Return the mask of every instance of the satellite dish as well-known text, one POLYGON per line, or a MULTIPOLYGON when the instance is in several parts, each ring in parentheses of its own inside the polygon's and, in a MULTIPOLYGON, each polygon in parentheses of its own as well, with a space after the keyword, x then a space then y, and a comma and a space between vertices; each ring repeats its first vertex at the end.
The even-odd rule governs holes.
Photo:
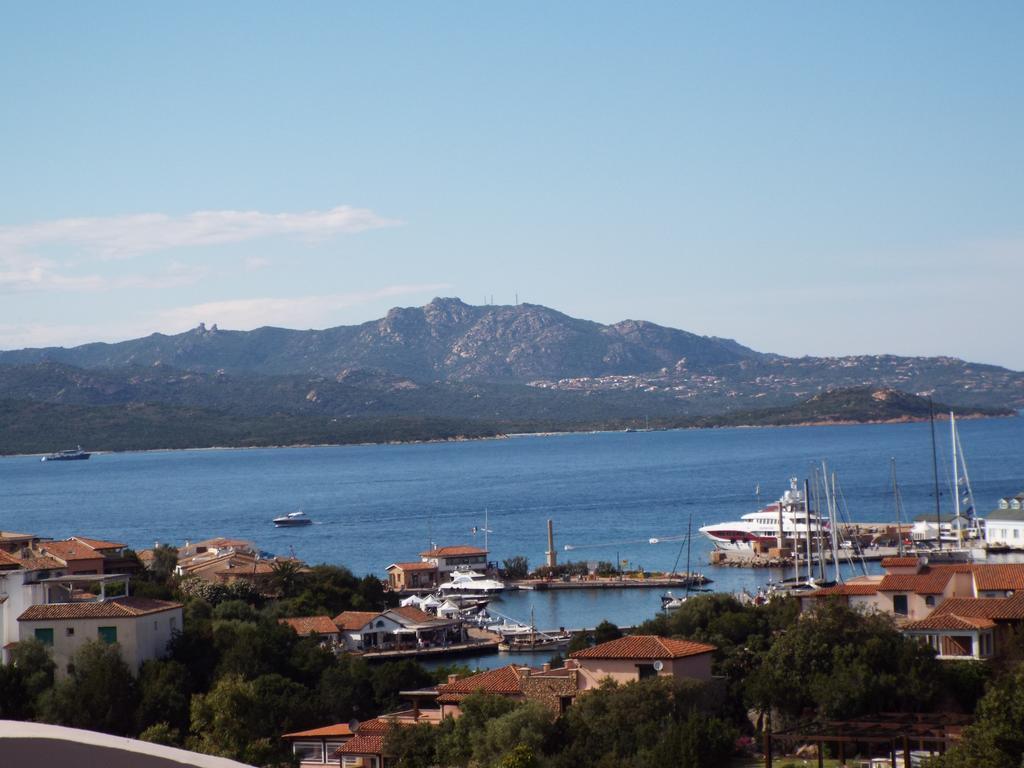
POLYGON ((659 672, 663 670, 664 666, 663 662, 660 660, 654 660, 653 667, 656 672, 659 672))
POLYGON ((352 733, 356 733, 360 725, 360 721, 357 719, 353 719, 349 721, 348 726, 352 733))

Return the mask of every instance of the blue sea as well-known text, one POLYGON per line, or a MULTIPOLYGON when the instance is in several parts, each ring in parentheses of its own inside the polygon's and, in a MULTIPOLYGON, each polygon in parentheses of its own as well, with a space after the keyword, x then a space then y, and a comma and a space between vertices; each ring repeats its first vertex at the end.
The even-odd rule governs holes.
MULTIPOLYGON (((98 454, 86 462, 43 463, 36 457, 0 458, 0 528, 58 538, 76 534, 120 541, 137 548, 222 535, 250 539, 267 552, 295 555, 310 563, 344 564, 357 573, 383 574, 391 562, 414 560, 430 544, 487 543, 495 560, 524 554, 532 564, 542 564, 546 547, 546 520, 553 519, 560 559, 628 561, 631 566, 663 571, 686 562, 678 537, 707 523, 733 519, 779 497, 791 477, 808 478, 824 458, 835 472, 850 516, 856 520, 894 520, 889 458, 895 458, 905 509, 909 516, 934 512, 931 439, 928 423, 907 424, 569 434, 430 444, 98 454), (301 529, 274 529, 271 518, 302 508, 317 524, 301 529)), ((651 617, 660 605, 657 589, 574 593, 507 593, 493 607, 518 619, 528 618, 532 607, 540 627, 589 627, 606 618, 626 626, 651 617)), ((1024 490, 1024 418, 1006 418, 957 422, 980 512, 992 510, 1000 497, 1024 490)), ((708 545, 698 535, 693 542, 692 568, 703 570, 722 591, 752 590, 780 573, 707 566, 708 545)), ((952 479, 948 422, 938 422, 937 428, 941 504, 950 509, 952 479)))

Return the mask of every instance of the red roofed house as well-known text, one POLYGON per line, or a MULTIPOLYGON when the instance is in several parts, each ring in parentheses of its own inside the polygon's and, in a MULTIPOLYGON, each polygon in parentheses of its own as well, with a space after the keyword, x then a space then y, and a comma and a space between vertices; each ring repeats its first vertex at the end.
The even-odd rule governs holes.
POLYGON ((281 738, 290 743, 293 756, 298 762, 300 768, 314 768, 325 765, 341 765, 341 758, 335 754, 338 749, 354 737, 349 724, 339 723, 323 727, 285 734, 281 738))
POLYGON ((331 648, 338 646, 342 640, 339 628, 329 616, 322 616, 281 618, 278 623, 291 627, 299 636, 304 637, 316 635, 320 639, 321 645, 331 648))
POLYGON ((899 621, 918 621, 927 617, 946 600, 953 598, 993 598, 1004 597, 1024 588, 1024 564, 993 564, 983 563, 929 564, 926 558, 890 557, 882 560, 886 573, 882 576, 865 576, 852 579, 846 583, 801 594, 802 609, 807 609, 823 599, 835 598, 852 608, 879 611, 893 616, 899 621))
POLYGON ((388 609, 382 612, 343 612, 333 619, 341 631, 343 644, 347 650, 368 652, 404 649, 429 646, 442 646, 466 642, 465 629, 462 620, 439 618, 412 606, 402 606, 388 609))
POLYGON ((906 624, 902 629, 907 635, 920 638, 935 649, 940 659, 983 659, 991 657, 1006 643, 1010 641, 1014 629, 1024 623, 1024 592, 1009 597, 997 598, 955 598, 947 600, 926 618, 906 624))
POLYGON ((391 589, 395 591, 418 590, 434 590, 439 583, 439 571, 435 563, 427 562, 410 562, 408 563, 394 563, 387 567, 388 578, 391 589))
MULTIPOLYGON (((173 635, 183 628, 182 607, 181 603, 123 595, 107 599, 39 604, 30 606, 18 616, 19 640, 34 638, 50 648, 58 676, 64 674, 74 652, 89 640, 117 643, 123 659, 136 672, 144 661, 162 657, 173 635)), ((85 579, 100 579, 102 583, 115 577, 109 576, 71 576, 60 579, 66 582, 85 579)))
POLYGON ((359 725, 354 736, 343 744, 334 755, 340 759, 342 768, 382 768, 392 763, 384 753, 384 744, 388 730, 394 725, 401 727, 425 724, 437 725, 440 721, 439 711, 435 710, 424 710, 414 709, 388 714, 365 722, 359 725))
POLYGON ((627 636, 572 653, 571 658, 580 670, 578 685, 580 691, 596 687, 607 678, 623 683, 655 676, 668 676, 706 681, 712 680, 711 668, 712 654, 718 649, 714 646, 685 640, 679 640, 651 635, 627 635, 627 636))
POLYGON ((447 578, 454 570, 486 570, 488 550, 468 545, 455 545, 436 548, 420 553, 422 561, 436 567, 440 578, 447 578))

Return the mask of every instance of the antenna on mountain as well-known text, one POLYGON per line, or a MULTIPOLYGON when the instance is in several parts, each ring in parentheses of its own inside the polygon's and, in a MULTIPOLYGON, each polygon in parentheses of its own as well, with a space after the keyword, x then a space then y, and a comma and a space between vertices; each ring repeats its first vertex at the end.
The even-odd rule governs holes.
POLYGON ((518 306, 519 304, 518 293, 516 290, 515 295, 515 305, 518 306))

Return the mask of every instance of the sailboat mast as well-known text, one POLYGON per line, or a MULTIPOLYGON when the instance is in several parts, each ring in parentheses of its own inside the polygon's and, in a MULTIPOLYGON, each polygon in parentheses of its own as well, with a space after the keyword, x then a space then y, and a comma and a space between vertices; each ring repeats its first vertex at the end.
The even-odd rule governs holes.
POLYGON ((834 579, 837 583, 841 581, 840 563, 839 562, 837 520, 835 498, 835 473, 832 472, 830 478, 825 464, 823 461, 823 471, 825 478, 826 499, 829 509, 829 515, 833 566, 834 564, 834 579))
POLYGON ((959 467, 957 447, 957 436, 954 411, 950 411, 950 422, 951 432, 953 484, 954 506, 954 515, 953 522, 957 527, 957 539, 959 548, 963 549, 963 530, 960 517, 961 515, 959 485, 959 467))
POLYGON ((905 554, 903 540, 901 522, 901 508, 896 471, 896 461, 894 457, 891 457, 891 474, 894 497, 894 501, 896 517, 896 523, 898 540, 897 547, 898 554, 901 558, 905 554))
POLYGON ((806 530, 806 552, 807 564, 806 568, 807 572, 807 582, 813 582, 813 567, 811 538, 812 534, 811 519, 811 511, 808 479, 805 477, 803 488, 803 503, 805 516, 806 530))
POLYGON ((934 489, 935 501, 935 509, 937 530, 938 548, 942 550, 941 525, 941 515, 938 476, 937 452, 934 419, 934 408, 932 399, 929 397, 929 412, 932 448, 934 489))
POLYGON ((815 485, 814 483, 814 505, 816 513, 816 520, 817 526, 816 539, 819 578, 823 583, 826 579, 825 565, 824 558, 824 539, 823 522, 821 506, 819 494, 819 482, 818 469, 815 465, 814 470, 815 485))
POLYGON ((687 539, 687 550, 686 573, 685 593, 687 597, 690 593, 691 581, 691 565, 690 561, 691 547, 692 512, 688 518, 687 539))
POLYGON ((963 469, 963 477, 967 495, 968 508, 967 513, 971 518, 972 530, 977 533, 976 516, 977 509, 974 498, 964 451, 957 430, 956 435, 956 442, 959 455, 960 463, 963 469))

